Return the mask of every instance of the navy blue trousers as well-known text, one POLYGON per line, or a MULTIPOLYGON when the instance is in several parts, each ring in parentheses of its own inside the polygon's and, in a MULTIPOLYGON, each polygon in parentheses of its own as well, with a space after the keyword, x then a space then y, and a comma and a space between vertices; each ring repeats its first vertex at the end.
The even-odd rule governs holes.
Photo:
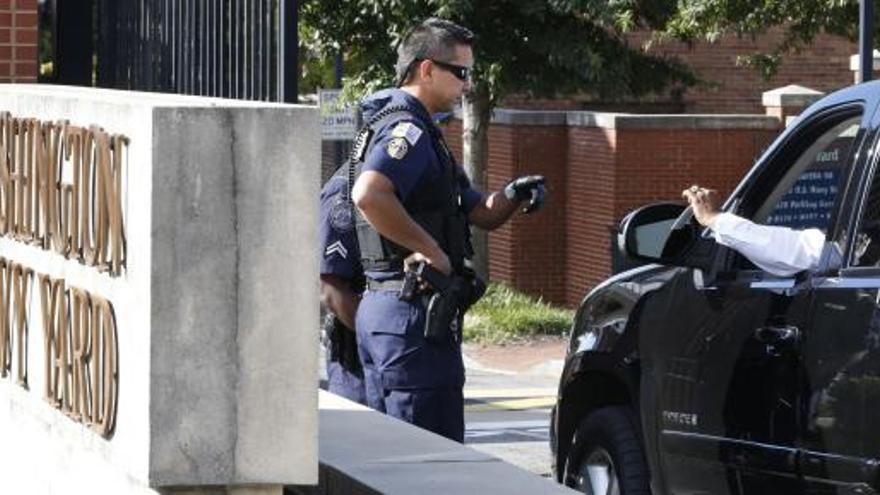
POLYGON ((460 343, 452 338, 442 343, 429 343, 424 338, 425 305, 420 298, 410 302, 398 300, 397 291, 367 291, 359 306, 356 323, 359 353, 364 369, 367 405, 395 417, 461 443, 464 438, 464 403, 463 399, 464 371, 460 343))
POLYGON ((329 360, 329 355, 326 368, 328 380, 327 388, 329 392, 341 396, 358 403, 366 405, 366 398, 364 380, 362 375, 356 374, 346 369, 338 362, 329 360))

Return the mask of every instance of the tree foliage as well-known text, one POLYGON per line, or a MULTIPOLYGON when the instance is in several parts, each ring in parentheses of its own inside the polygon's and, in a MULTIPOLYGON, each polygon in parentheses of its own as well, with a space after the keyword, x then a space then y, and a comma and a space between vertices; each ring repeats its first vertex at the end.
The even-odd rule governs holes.
POLYGON ((347 86, 361 93, 391 84, 397 45, 409 30, 424 19, 433 16, 444 17, 467 26, 477 34, 475 81, 485 89, 493 104, 509 93, 521 93, 536 96, 554 96, 579 92, 610 100, 663 92, 671 88, 684 88, 696 82, 691 72, 677 61, 653 56, 627 44, 623 34, 631 29, 662 26, 676 7, 672 0, 651 1, 623 0, 304 0, 300 7, 300 41, 316 56, 329 60, 338 50, 346 54, 347 86))
MULTIPOLYGON (((462 103, 463 164, 477 189, 485 189, 490 111, 505 95, 512 93, 549 97, 573 93, 593 95, 608 101, 670 91, 675 95, 696 82, 691 72, 677 61, 651 55, 627 44, 624 34, 631 29, 661 26, 674 10, 674 0, 302 0, 300 8, 300 40, 317 59, 330 60, 337 53, 344 53, 348 73, 342 100, 351 101, 366 93, 392 84, 397 46, 410 30, 428 17, 442 17, 466 26, 476 33, 474 86, 462 103)), ((485 278, 488 274, 487 242, 484 233, 476 231, 473 238, 475 270, 485 278)))
POLYGON ((808 45, 820 34, 825 33, 843 36, 853 40, 858 37, 859 21, 859 0, 681 0, 677 10, 670 18, 665 30, 665 34, 684 40, 702 40, 714 41, 727 34, 753 37, 773 28, 781 28, 783 35, 781 41, 768 52, 742 56, 740 61, 755 68, 766 77, 772 76, 784 54, 802 49, 808 45))

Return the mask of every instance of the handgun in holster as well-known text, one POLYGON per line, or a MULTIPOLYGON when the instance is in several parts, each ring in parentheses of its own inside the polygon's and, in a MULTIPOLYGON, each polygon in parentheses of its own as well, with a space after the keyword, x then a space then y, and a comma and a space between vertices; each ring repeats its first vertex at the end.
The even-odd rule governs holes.
POLYGON ((458 275, 446 276, 423 261, 410 266, 412 272, 419 279, 425 282, 434 290, 434 294, 430 297, 427 306, 424 333, 425 338, 430 342, 436 343, 448 341, 450 337, 460 338, 461 329, 460 325, 463 314, 484 294, 486 286, 484 282, 471 272, 471 276, 462 276, 458 275))
POLYGON ((325 318, 324 325, 325 345, 328 351, 328 360, 334 362, 339 362, 342 367, 351 373, 358 374, 362 371, 358 355, 355 333, 344 325, 340 319, 331 313, 328 313, 325 318))

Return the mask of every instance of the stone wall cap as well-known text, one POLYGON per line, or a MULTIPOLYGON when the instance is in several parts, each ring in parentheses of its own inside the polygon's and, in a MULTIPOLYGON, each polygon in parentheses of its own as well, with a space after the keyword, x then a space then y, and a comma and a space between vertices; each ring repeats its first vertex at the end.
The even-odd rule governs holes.
MULTIPOLYGON (((492 124, 519 126, 549 126, 596 127, 612 129, 625 128, 726 129, 776 129, 780 126, 777 119, 763 115, 743 114, 641 114, 583 111, 546 111, 507 109, 495 109, 491 120, 492 124)), ((460 113, 455 116, 461 118, 460 113)))
POLYGON ((524 493, 546 495, 562 495, 575 493, 571 489, 531 473, 484 453, 351 402, 320 389, 319 394, 319 461, 322 467, 340 486, 357 486, 370 488, 362 491, 352 490, 348 492, 398 494, 418 493, 427 495, 455 493, 524 493))
POLYGON ((793 84, 764 92, 762 96, 762 104, 766 107, 806 107, 822 98, 825 93, 806 87, 793 84))
POLYGON ((564 126, 566 123, 566 111, 518 110, 520 109, 495 109, 490 122, 505 125, 523 125, 546 126, 564 126))
MULTIPOLYGON (((497 125, 530 126, 593 127, 613 129, 624 128, 721 129, 778 129, 780 124, 777 118, 756 114, 640 114, 571 110, 563 110, 545 111, 496 108, 492 113, 491 123, 497 125)), ((463 121, 463 114, 459 107, 454 114, 455 118, 463 121)), ((816 99, 822 96, 819 92, 816 99)))
POLYGON ((617 113, 587 112, 567 112, 567 122, 568 126, 598 127, 612 129, 759 129, 773 130, 779 128, 779 121, 775 118, 761 115, 741 114, 639 114, 617 113))
MULTIPOLYGON (((855 54, 850 56, 850 70, 855 72, 860 70, 860 54, 855 54)), ((873 70, 877 70, 880 69, 880 51, 874 50, 872 55, 873 57, 873 70)))
POLYGON ((246 108, 262 109, 275 108, 283 109, 302 108, 315 108, 308 105, 236 99, 168 93, 120 90, 114 89, 59 85, 41 84, 0 84, 0 95, 18 95, 45 96, 91 100, 135 106, 163 107, 246 108))

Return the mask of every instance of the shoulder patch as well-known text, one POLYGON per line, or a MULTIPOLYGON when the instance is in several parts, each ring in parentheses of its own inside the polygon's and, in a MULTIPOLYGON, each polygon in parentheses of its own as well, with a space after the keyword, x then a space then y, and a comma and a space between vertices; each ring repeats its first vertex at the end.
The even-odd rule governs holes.
POLYGON ((344 198, 338 195, 333 201, 329 211, 329 220, 332 228, 338 232, 344 233, 353 230, 352 211, 352 205, 344 198))
POLYGON ((415 145, 418 140, 421 136, 423 132, 418 126, 410 122, 401 122, 392 130, 391 135, 394 137, 400 137, 405 138, 410 145, 415 145))
POLYGON ((392 158, 399 160, 405 157, 409 150, 409 145, 404 137, 394 137, 387 143, 386 148, 388 155, 392 158))

